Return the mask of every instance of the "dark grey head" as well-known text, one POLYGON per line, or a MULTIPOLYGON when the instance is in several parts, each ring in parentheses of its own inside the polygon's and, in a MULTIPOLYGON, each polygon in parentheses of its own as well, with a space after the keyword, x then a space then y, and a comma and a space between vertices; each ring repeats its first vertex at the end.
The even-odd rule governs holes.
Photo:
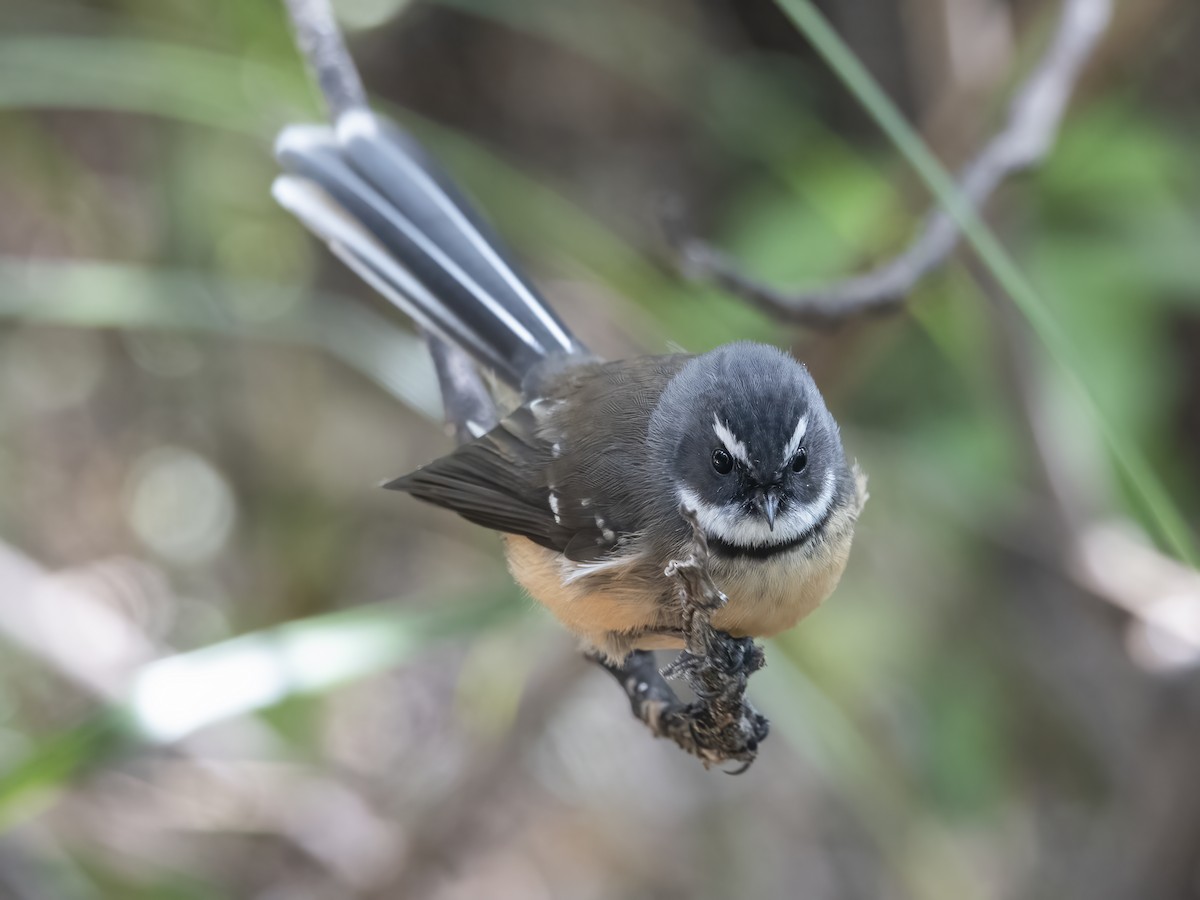
POLYGON ((853 497, 854 484, 841 443, 838 429, 808 371, 792 357, 770 346, 736 342, 692 359, 668 384, 652 417, 649 434, 653 456, 663 468, 659 475, 674 487, 674 499, 694 510, 706 535, 724 549, 769 551, 803 542, 828 519, 831 513, 853 497))

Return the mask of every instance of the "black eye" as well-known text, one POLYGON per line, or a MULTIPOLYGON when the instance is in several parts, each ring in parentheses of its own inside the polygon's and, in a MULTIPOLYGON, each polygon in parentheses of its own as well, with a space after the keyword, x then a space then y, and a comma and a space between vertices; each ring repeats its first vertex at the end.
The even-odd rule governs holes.
POLYGON ((724 449, 718 448, 712 452, 712 465, 717 472, 722 475, 727 475, 733 470, 733 460, 730 454, 724 449))
POLYGON ((796 473, 803 471, 807 463, 807 453, 805 449, 801 448, 793 458, 791 465, 792 471, 796 473))

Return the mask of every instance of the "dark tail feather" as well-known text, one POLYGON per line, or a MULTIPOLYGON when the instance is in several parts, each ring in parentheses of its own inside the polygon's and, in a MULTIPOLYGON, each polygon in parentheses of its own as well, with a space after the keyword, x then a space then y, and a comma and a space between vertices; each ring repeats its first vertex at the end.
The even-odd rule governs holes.
POLYGON ((355 109, 341 116, 335 129, 317 126, 291 126, 277 140, 276 156, 288 174, 278 177, 272 191, 278 202, 296 216, 356 272, 421 325, 461 347, 511 385, 518 387, 532 367, 549 356, 586 352, 514 266, 496 236, 413 139, 368 111, 355 109))

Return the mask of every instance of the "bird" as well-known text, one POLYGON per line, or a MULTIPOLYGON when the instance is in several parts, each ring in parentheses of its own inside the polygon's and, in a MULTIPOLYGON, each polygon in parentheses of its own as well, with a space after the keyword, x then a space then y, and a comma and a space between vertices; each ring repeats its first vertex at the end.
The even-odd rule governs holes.
POLYGON ((274 151, 283 171, 271 186, 274 197, 366 281, 426 331, 459 347, 517 399, 515 407, 493 428, 386 485, 502 534, 511 576, 591 651, 617 664, 634 650, 681 649, 685 640, 677 589, 667 574, 672 562, 687 555, 698 528, 708 546, 710 577, 728 599, 712 616, 711 626, 736 638, 769 637, 790 628, 818 607, 834 590, 847 564, 855 526, 866 499, 865 477, 844 451, 839 428, 806 366, 776 347, 741 340, 706 351, 605 360, 593 354, 548 305, 496 234, 427 151, 398 125, 366 108, 351 108, 329 125, 290 125, 279 134, 274 151))

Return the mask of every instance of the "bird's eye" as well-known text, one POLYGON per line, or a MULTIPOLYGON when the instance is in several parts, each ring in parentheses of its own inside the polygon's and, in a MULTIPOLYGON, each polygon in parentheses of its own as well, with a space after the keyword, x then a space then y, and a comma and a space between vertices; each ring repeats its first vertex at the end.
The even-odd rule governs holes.
POLYGON ((801 448, 793 458, 791 465, 791 470, 796 473, 802 472, 805 468, 807 463, 807 453, 805 449, 801 448))
POLYGON ((712 452, 712 464, 715 471, 722 475, 727 475, 733 470, 733 460, 730 454, 724 449, 718 448, 712 452))

